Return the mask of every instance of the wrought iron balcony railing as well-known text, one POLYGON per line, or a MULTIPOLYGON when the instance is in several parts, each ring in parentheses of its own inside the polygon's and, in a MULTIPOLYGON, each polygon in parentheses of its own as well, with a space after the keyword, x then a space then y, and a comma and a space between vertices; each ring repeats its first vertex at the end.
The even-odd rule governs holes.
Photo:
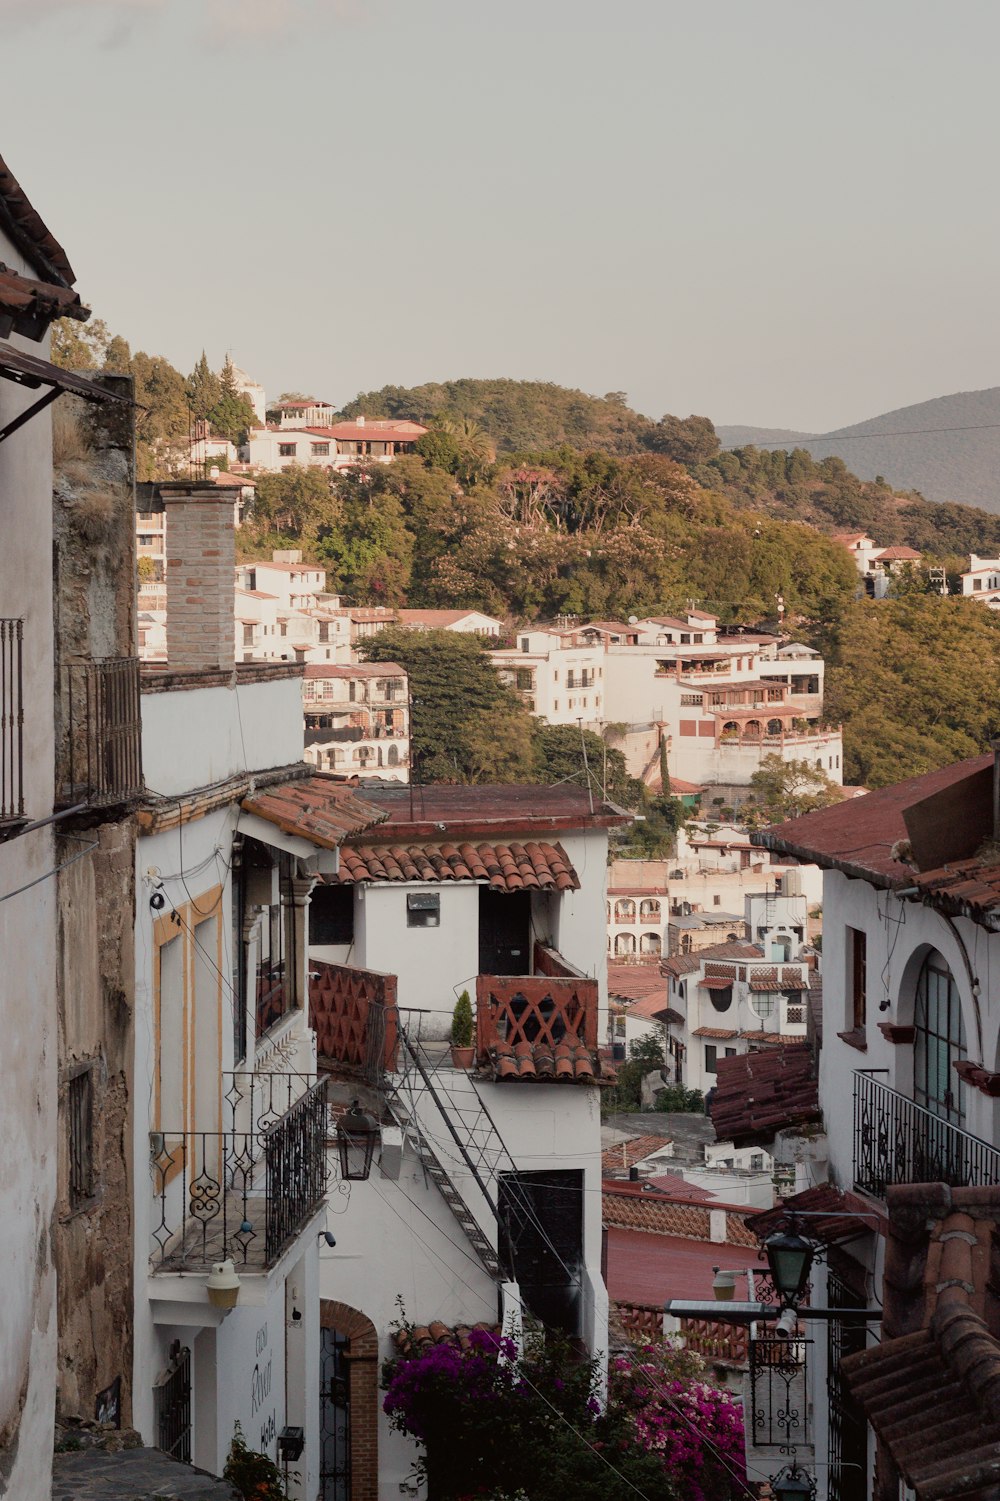
POLYGON ((769 1334, 749 1341, 750 1405, 751 1422, 749 1445, 753 1448, 775 1449, 781 1454, 794 1453, 798 1447, 810 1445, 813 1440, 807 1366, 811 1359, 812 1340, 795 1335, 790 1339, 781 1339, 769 1334))
POLYGON ((142 793, 139 661, 134 656, 72 663, 65 670, 64 716, 65 752, 62 798, 68 804, 108 805, 128 801, 142 793))
POLYGON ((246 1269, 263 1270, 275 1263, 323 1201, 327 1184, 327 1148, 329 1131, 326 1078, 314 1081, 278 1114, 284 1095, 293 1095, 309 1075, 251 1075, 234 1075, 225 1099, 235 1124, 228 1132, 164 1132, 162 1142, 155 1138, 152 1162, 155 1194, 151 1254, 154 1271, 200 1270, 228 1257, 246 1269))
POLYGON ((890 1185, 941 1181, 953 1186, 987 1186, 1000 1184, 1000 1150, 959 1128, 876 1079, 871 1072, 856 1071, 854 1089, 854 1186, 884 1200, 890 1185))
POLYGON ((0 825, 24 819, 23 752, 23 699, 22 664, 23 619, 3 617, 0 621, 0 825))

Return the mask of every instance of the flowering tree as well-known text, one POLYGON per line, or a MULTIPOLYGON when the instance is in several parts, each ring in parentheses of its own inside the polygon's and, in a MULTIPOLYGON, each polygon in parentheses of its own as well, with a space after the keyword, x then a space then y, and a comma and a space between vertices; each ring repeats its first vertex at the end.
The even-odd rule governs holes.
POLYGON ((511 1340, 474 1330, 466 1351, 446 1343, 428 1346, 386 1366, 384 1408, 393 1426, 421 1443, 415 1478, 426 1483, 430 1501, 525 1497, 542 1501, 633 1501, 637 1492, 648 1501, 728 1501, 745 1493, 741 1408, 727 1394, 694 1377, 703 1370, 697 1357, 671 1346, 644 1349, 612 1361, 608 1404, 603 1408, 596 1395, 596 1362, 583 1360, 567 1343, 531 1339, 520 1356, 511 1340))

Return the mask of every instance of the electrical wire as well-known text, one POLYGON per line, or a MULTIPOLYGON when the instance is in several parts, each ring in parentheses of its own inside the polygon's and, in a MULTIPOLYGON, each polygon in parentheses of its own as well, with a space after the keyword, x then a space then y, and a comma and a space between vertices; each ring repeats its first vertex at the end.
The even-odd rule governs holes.
MULTIPOLYGON (((31 881, 0 896, 0 903, 7 901, 31 889, 56 875, 99 847, 101 841, 95 840, 83 849, 31 881)), ((63 835, 64 838, 74 838, 79 836, 63 835)))
POLYGON ((751 447, 760 449, 771 448, 790 452, 804 443, 850 442, 872 438, 877 438, 941 434, 985 430, 994 430, 1000 428, 1000 423, 986 423, 946 427, 879 431, 860 433, 801 435, 795 438, 753 441, 727 446, 721 449, 722 452, 734 452, 751 447))

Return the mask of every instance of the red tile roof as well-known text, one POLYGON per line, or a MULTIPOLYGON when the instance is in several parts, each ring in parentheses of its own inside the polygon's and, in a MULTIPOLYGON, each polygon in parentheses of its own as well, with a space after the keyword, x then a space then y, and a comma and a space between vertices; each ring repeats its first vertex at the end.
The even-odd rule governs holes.
MULTIPOLYGON (((779 1042, 768 1050, 718 1060, 717 1080, 710 1113, 718 1140, 733 1140, 736 1145, 761 1145, 772 1141, 776 1132, 790 1126, 821 1121, 815 1066, 810 1046, 804 1041, 786 1045, 779 1042)), ((753 1034, 755 1041, 764 1040, 766 1034, 753 1034)))
POLYGON ((691 1035, 710 1039, 727 1040, 734 1038, 740 1035, 737 1029, 726 1029, 709 1026, 701 1026, 692 1030, 691 1035))
POLYGON ((764 957, 762 949, 757 945, 736 940, 713 945, 685 955, 676 955, 662 961, 660 967, 662 974, 679 978, 700 969, 703 960, 726 958, 741 960, 759 959, 764 957))
POLYGON ((803 1234, 829 1244, 840 1243, 870 1232, 885 1233, 887 1226, 884 1214, 880 1213, 873 1202, 839 1188, 831 1183, 822 1183, 786 1198, 772 1209, 748 1218, 746 1222, 756 1236, 762 1240, 784 1226, 791 1211, 797 1211, 804 1216, 801 1222, 803 1234))
POLYGON ((388 815, 386 831, 403 840, 440 839, 443 831, 452 840, 480 837, 507 839, 520 832, 534 834, 592 827, 619 827, 631 822, 630 816, 621 813, 612 805, 595 799, 592 807, 586 790, 569 786, 519 785, 456 785, 438 783, 426 785, 387 787, 369 790, 369 798, 388 815))
POLYGON ((665 1021, 669 1019, 668 1013, 671 1009, 667 1006, 665 984, 661 979, 661 989, 633 1002, 627 1007, 626 1015, 642 1020, 656 1020, 665 1021))
POLYGON ((953 1189, 939 1182, 888 1189, 889 1227, 884 1280, 884 1317, 881 1343, 843 1359, 842 1372, 878 1437, 919 1501, 995 1501, 1000 1477, 1000 1297, 995 1275, 1000 1238, 1000 1187, 953 1189))
POLYGON ((708 1190, 698 1185, 688 1183, 679 1171, 662 1176, 647 1179, 646 1182, 652 1187, 666 1194, 673 1200, 700 1203, 717 1204, 714 1195, 708 1190))
POLYGON ((620 1171, 627 1172, 628 1168, 637 1164, 653 1153, 658 1151, 670 1144, 671 1138, 660 1135, 643 1135, 616 1144, 604 1150, 601 1155, 602 1172, 606 1175, 620 1171))
POLYGON ((394 1341, 397 1349, 403 1357, 414 1357, 434 1345, 447 1345, 466 1352, 471 1346, 472 1333, 482 1333, 498 1340, 501 1333, 501 1325, 482 1322, 471 1325, 449 1326, 440 1321, 433 1321, 428 1325, 397 1329, 394 1333, 394 1341))
POLYGON ((2 158, 0 158, 0 224, 32 263, 45 277, 65 286, 70 286, 77 280, 63 248, 51 233, 2 158))
POLYGON ((343 846, 338 874, 330 878, 334 883, 395 882, 488 881, 490 889, 507 892, 526 890, 574 890, 580 887, 579 878, 561 845, 544 843, 479 844, 442 842, 437 844, 343 846))
POLYGON ((877 560, 919 560, 923 554, 909 547, 896 545, 880 550, 872 556, 877 560))
POLYGON ((953 913, 975 917, 982 917, 1000 907, 1000 863, 995 858, 986 860, 978 856, 966 860, 951 862, 943 867, 914 876, 913 882, 934 896, 940 905, 953 913))
POLYGON ((992 765, 992 755, 970 759, 869 793, 864 798, 837 804, 752 834, 751 843, 829 868, 835 868, 882 886, 905 886, 915 884, 912 867, 890 858, 894 844, 909 837, 903 814, 910 807, 992 765))
POLYGON ((384 421, 367 420, 362 424, 352 421, 348 421, 321 427, 308 427, 309 432, 341 440, 361 440, 414 442, 428 430, 420 424, 404 422, 396 423, 384 421))
POLYGON ((90 316, 89 310, 82 306, 79 295, 70 288, 25 277, 0 262, 0 315, 12 320, 13 330, 27 338, 40 339, 51 321, 63 315, 84 321, 90 316))
POLYGON ((494 1041, 490 1049, 490 1061, 486 1068, 496 1083, 528 1082, 537 1083, 577 1083, 611 1085, 617 1080, 613 1065, 574 1037, 550 1046, 546 1043, 517 1042, 513 1045, 503 1040, 494 1041))
POLYGON ((274 824, 286 833, 304 838, 312 844, 327 848, 338 848, 348 835, 357 833, 380 822, 385 817, 380 809, 357 795, 354 790, 342 782, 317 774, 304 779, 277 785, 243 799, 241 808, 274 824))
MULTIPOLYGON (((666 1006, 666 985, 657 965, 622 964, 609 961, 607 969, 609 995, 633 1002, 641 1002, 652 996, 662 1005, 666 1006)), ((638 1014, 633 1006, 629 1014, 638 1014)))
MULTIPOLYGON (((710 1301, 713 1296, 714 1269, 722 1263, 728 1268, 761 1271, 762 1266, 753 1250, 725 1243, 638 1231, 612 1225, 607 1231, 607 1289, 611 1299, 662 1303, 670 1298, 710 1301)), ((677 1206, 690 1214, 708 1214, 708 1210, 693 1206, 677 1206)))
POLYGON ((401 608, 397 612, 400 623, 406 625, 425 625, 430 628, 445 628, 466 619, 472 615, 481 615, 497 624, 503 623, 482 611, 469 609, 463 610, 406 609, 401 608))

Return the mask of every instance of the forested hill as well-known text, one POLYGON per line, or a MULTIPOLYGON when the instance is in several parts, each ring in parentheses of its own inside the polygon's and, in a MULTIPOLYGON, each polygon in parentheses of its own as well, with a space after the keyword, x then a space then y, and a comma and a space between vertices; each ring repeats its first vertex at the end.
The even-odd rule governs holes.
POLYGON ((723 446, 780 443, 805 449, 818 459, 835 454, 852 473, 869 480, 881 475, 895 488, 917 490, 930 500, 959 502, 1000 514, 1000 386, 979 391, 957 393, 888 412, 856 424, 814 437, 778 429, 721 426, 718 431, 723 446))
POLYGON ((361 393, 342 409, 345 417, 361 415, 410 419, 431 424, 436 418, 475 422, 489 436, 499 453, 558 448, 564 444, 580 449, 597 449, 624 455, 639 451, 658 425, 627 407, 624 392, 597 397, 549 382, 502 379, 460 379, 443 383, 430 383, 412 388, 386 386, 376 391, 361 393))

